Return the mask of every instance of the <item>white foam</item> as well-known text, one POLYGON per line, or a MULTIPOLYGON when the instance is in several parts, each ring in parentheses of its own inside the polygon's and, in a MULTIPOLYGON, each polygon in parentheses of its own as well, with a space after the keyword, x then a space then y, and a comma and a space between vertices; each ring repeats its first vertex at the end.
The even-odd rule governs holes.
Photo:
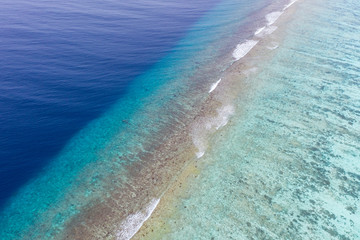
POLYGON ((226 125, 228 122, 229 117, 234 113, 234 107, 230 105, 228 105, 220 109, 218 109, 218 116, 215 120, 216 128, 217 130, 222 127, 226 125))
POLYGON ((296 2, 298 1, 296 0, 291 0, 289 4, 288 4, 282 9, 285 10, 289 8, 291 6, 296 2))
POLYGON ((213 83, 209 91, 209 93, 210 93, 215 90, 215 89, 222 79, 220 78, 217 82, 213 83))
POLYGON ((256 73, 258 69, 255 67, 251 67, 253 68, 248 69, 243 72, 246 76, 249 76, 251 74, 256 73))
POLYGON ((272 46, 274 47, 271 46, 266 47, 270 50, 274 50, 278 48, 278 46, 272 46))
POLYGON ((153 211, 154 211, 160 200, 160 199, 155 198, 150 201, 150 202, 146 209, 130 215, 121 223, 120 228, 121 230, 118 231, 116 235, 117 236, 117 240, 128 240, 132 238, 137 232, 141 227, 146 220, 150 217, 153 211))
POLYGON ((268 35, 272 34, 275 30, 277 30, 278 27, 276 26, 270 26, 266 28, 263 33, 264 35, 268 35))
POLYGON ((238 44, 236 48, 233 52, 233 57, 237 60, 241 59, 242 58, 247 55, 250 51, 258 42, 259 41, 253 40, 248 40, 241 44, 238 44))
POLYGON ((199 158, 201 158, 205 153, 205 151, 207 147, 206 136, 203 129, 201 129, 201 124, 195 124, 193 127, 192 133, 192 137, 193 143, 198 150, 196 153, 196 157, 199 158))
POLYGON ((194 146, 199 150, 196 153, 196 158, 200 158, 204 155, 207 148, 208 141, 207 140, 209 136, 208 135, 213 132, 226 125, 230 116, 234 113, 234 107, 231 105, 227 105, 218 109, 217 110, 217 116, 208 118, 204 117, 199 119, 193 124, 192 129, 192 138, 194 146))
POLYGON ((198 125, 198 131, 202 131, 207 130, 207 132, 211 132, 211 130, 215 128, 217 130, 222 127, 226 125, 230 116, 234 113, 234 107, 231 105, 227 105, 217 109, 217 116, 210 118, 206 118, 205 121, 198 125), (204 128, 206 129, 201 129, 204 128))
POLYGON ((277 42, 273 42, 271 43, 272 45, 271 46, 267 46, 268 49, 270 50, 274 50, 278 48, 279 46, 277 42))
POLYGON ((265 28, 265 26, 264 26, 260 28, 259 28, 255 31, 254 35, 257 35, 261 33, 265 28))
POLYGON ((272 34, 275 30, 277 30, 278 27, 276 26, 269 26, 267 27, 262 31, 258 34, 258 37, 263 37, 263 36, 272 34))
POLYGON ((206 152, 197 152, 196 154, 197 158, 201 158, 205 153, 206 152))
POLYGON ((283 11, 279 12, 273 12, 266 15, 267 25, 269 26, 275 23, 278 19, 283 13, 283 11))

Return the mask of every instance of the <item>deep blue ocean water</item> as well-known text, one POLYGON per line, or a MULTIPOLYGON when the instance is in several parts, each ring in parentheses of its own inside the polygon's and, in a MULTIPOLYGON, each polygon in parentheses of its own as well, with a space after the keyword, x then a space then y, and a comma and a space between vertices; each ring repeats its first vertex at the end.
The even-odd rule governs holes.
POLYGON ((127 91, 128 84, 170 51, 175 44, 198 19, 215 4, 218 0, 202 1, 169 1, 163 2, 154 0, 138 2, 130 1, 68 1, 64 2, 42 1, 3 1, 0 10, 0 165, 0 207, 2 207, 8 198, 52 160, 55 155, 61 150, 69 139, 89 122, 103 113, 127 91))

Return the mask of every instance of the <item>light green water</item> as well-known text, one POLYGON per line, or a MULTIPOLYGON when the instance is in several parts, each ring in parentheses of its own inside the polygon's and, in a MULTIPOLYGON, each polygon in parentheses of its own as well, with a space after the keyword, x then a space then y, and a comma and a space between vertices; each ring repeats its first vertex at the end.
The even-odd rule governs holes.
POLYGON ((176 200, 177 213, 167 219, 170 231, 162 239, 323 239, 360 239, 360 34, 360 1, 331 0, 321 1, 302 1, 297 3, 297 10, 288 26, 284 41, 276 51, 274 58, 266 65, 261 73, 251 79, 253 86, 246 96, 240 96, 236 104, 236 112, 227 126, 217 134, 211 143, 211 147, 199 161, 202 166, 201 174, 190 181, 190 186, 182 198, 176 200))

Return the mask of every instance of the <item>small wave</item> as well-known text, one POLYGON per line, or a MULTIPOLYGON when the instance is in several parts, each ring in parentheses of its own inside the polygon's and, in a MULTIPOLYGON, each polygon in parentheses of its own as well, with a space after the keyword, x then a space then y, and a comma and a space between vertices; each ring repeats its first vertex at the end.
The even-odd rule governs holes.
POLYGON ((227 124, 230 116, 234 114, 235 111, 233 105, 227 105, 218 109, 217 110, 217 116, 209 118, 204 117, 198 120, 192 127, 192 138, 194 146, 199 150, 196 153, 196 158, 200 158, 204 155, 207 148, 209 134, 219 129, 227 124))
POLYGON ((283 14, 283 11, 279 12, 273 12, 266 15, 267 25, 269 26, 275 23, 279 17, 283 14))
POLYGON ((276 26, 270 26, 266 28, 263 32, 264 35, 268 35, 272 34, 275 30, 277 30, 278 27, 276 26))
POLYGON ((277 42, 273 42, 271 43, 272 45, 271 46, 267 46, 268 49, 270 50, 274 50, 278 48, 279 46, 277 42))
POLYGON ((218 116, 215 120, 216 128, 217 130, 222 127, 226 125, 228 122, 229 117, 234 114, 234 107, 230 105, 228 105, 218 110, 218 116))
POLYGON ((220 78, 217 82, 213 83, 209 91, 210 94, 214 89, 215 91, 215 89, 222 79, 220 78))
POLYGON ((201 158, 205 153, 206 147, 207 149, 205 136, 202 136, 201 133, 194 133, 192 138, 193 142, 193 143, 198 150, 196 153, 196 157, 199 158, 201 158))
POLYGON ((265 26, 260 28, 259 28, 255 31, 254 35, 257 35, 261 33, 265 28, 265 26))
POLYGON ((197 152, 196 154, 197 158, 201 158, 205 153, 206 152, 197 152))
POLYGON ((206 135, 208 126, 206 126, 207 124, 206 118, 201 118, 194 122, 193 124, 191 132, 192 138, 193 143, 195 147, 196 147, 198 151, 195 153, 197 158, 201 158, 204 155, 207 148, 207 146, 206 135))
POLYGON ((291 6, 296 2, 298 1, 296 0, 291 0, 289 4, 288 4, 282 9, 285 10, 289 8, 291 6))
POLYGON ((238 44, 236 48, 233 52, 233 57, 237 60, 241 59, 242 58, 247 54, 248 54, 251 49, 259 42, 255 40, 248 40, 241 44, 238 44))
POLYGON ((137 232, 141 227, 145 221, 149 218, 157 206, 160 200, 160 199, 155 198, 151 200, 149 204, 144 211, 140 211, 134 214, 129 215, 122 223, 120 226, 121 230, 117 232, 116 237, 117 235, 117 240, 128 240, 132 238, 137 232))
POLYGON ((276 26, 269 26, 265 28, 258 34, 258 37, 261 37, 272 34, 275 30, 277 30, 278 27, 276 26))
POLYGON ((251 67, 253 68, 248 69, 243 72, 246 76, 250 76, 250 74, 256 73, 257 69, 256 67, 251 67))

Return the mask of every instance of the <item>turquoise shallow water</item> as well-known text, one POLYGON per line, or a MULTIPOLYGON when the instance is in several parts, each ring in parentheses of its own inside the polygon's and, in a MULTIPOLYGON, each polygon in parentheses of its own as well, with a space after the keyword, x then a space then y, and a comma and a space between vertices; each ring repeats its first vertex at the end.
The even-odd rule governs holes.
POLYGON ((360 78, 359 1, 321 1, 301 1, 296 4, 296 10, 284 34, 284 40, 276 51, 272 61, 265 64, 263 71, 254 77, 247 79, 254 86, 244 95, 240 96, 236 102, 236 112, 225 129, 219 131, 211 143, 211 148, 199 162, 202 170, 198 177, 190 180, 189 187, 184 194, 182 199, 175 200, 177 212, 165 221, 170 224, 169 231, 162 239, 356 239, 360 239, 360 78))

